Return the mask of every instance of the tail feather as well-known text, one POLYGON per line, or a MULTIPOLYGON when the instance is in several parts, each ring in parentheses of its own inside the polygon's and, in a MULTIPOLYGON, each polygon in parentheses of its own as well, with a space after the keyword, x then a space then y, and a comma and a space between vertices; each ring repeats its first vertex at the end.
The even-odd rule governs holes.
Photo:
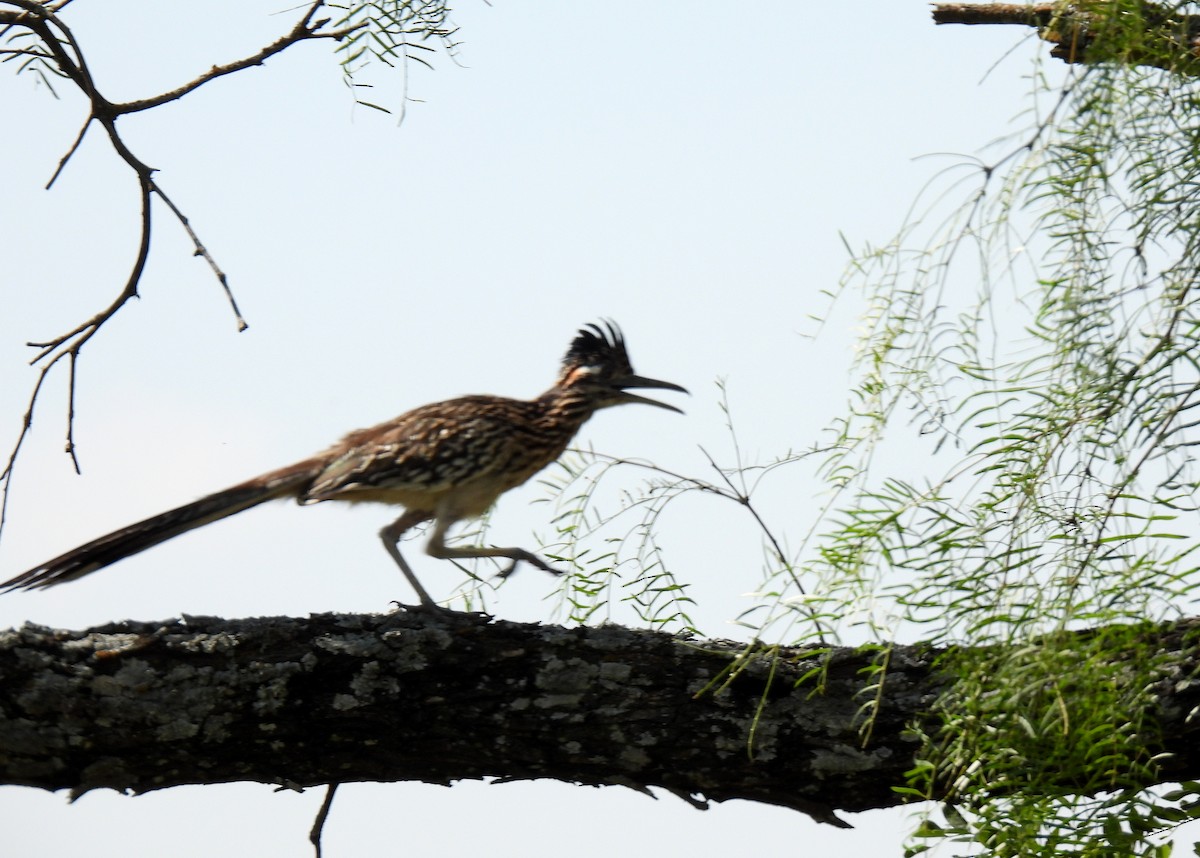
POLYGON ((21 589, 43 589, 77 579, 195 528, 235 514, 275 498, 296 494, 299 487, 311 479, 311 475, 297 468, 289 468, 221 491, 122 528, 71 550, 0 584, 0 593, 21 589))

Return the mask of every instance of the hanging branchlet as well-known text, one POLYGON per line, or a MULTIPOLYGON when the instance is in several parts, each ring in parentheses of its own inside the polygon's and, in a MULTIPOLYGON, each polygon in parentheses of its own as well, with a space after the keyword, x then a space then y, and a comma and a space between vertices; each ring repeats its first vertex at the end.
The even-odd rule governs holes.
POLYGON ((916 834, 912 855, 943 839, 973 843, 992 856, 1079 854, 1158 855, 1169 820, 1195 799, 1192 787, 1173 798, 1140 787, 1165 764, 1146 725, 1152 705, 1145 693, 1162 671, 1158 653, 1132 630, 1190 609, 1200 591, 1195 499, 1200 493, 1200 446, 1197 275, 1200 270, 1200 88, 1192 62, 1193 5, 1113 1, 1064 4, 938 4, 938 22, 1033 24, 1073 65, 1063 73, 1038 65, 1027 127, 976 156, 957 158, 937 177, 892 242, 858 248, 838 298, 865 308, 855 382, 825 473, 846 488, 804 571, 819 580, 842 581, 843 611, 869 610, 896 617, 895 629, 962 647, 941 666, 955 678, 954 692, 936 704, 944 727, 926 740, 910 782, 913 797, 950 796, 954 805, 916 834), (1044 787, 1068 758, 1096 776, 1073 791, 1044 787), (892 454, 898 433, 928 450, 917 476, 892 454), (1108 631, 1080 638, 1071 631, 1102 626, 1108 631), (980 658, 978 647, 993 646, 996 659, 980 658))
POLYGON ((296 45, 317 40, 333 42, 348 76, 371 59, 402 67, 409 58, 428 64, 415 50, 431 50, 429 42, 453 52, 452 30, 447 23, 449 11, 443 2, 390 2, 335 6, 319 0, 306 5, 290 30, 273 42, 241 59, 214 65, 190 81, 158 94, 125 102, 114 102, 105 97, 85 58, 84 48, 62 15, 70 1, 0 0, 0 63, 13 62, 16 72, 33 74, 56 96, 55 84, 75 86, 86 98, 88 109, 79 132, 58 163, 45 187, 51 189, 92 128, 102 131, 117 157, 130 169, 140 199, 140 220, 134 260, 126 279, 108 305, 63 333, 27 343, 35 352, 29 363, 38 370, 21 426, 0 476, 0 534, 5 522, 10 490, 20 452, 33 424, 36 403, 49 374, 64 361, 68 364, 65 450, 77 472, 80 464, 74 428, 78 360, 85 345, 138 294, 151 248, 156 201, 163 204, 187 234, 196 256, 206 261, 230 308, 239 332, 249 327, 237 304, 229 278, 181 206, 166 192, 155 168, 143 161, 128 145, 118 129, 121 118, 175 102, 216 80, 260 65, 296 45))

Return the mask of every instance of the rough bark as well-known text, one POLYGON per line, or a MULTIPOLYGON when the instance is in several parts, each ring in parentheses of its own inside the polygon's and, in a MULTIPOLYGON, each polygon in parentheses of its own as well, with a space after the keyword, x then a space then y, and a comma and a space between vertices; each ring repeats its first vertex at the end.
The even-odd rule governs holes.
POLYGON ((1132 16, 1128 7, 1117 8, 1109 1, 1081 0, 1071 3, 934 3, 933 17, 936 24, 1019 25, 1035 27, 1040 38, 1053 44, 1051 56, 1073 64, 1109 62, 1132 66, 1149 66, 1188 76, 1200 75, 1200 17, 1179 13, 1169 5, 1147 1, 1137 5, 1137 16, 1132 16), (1108 32, 1121 33, 1119 38, 1106 38, 1108 32))
MULTIPOLYGON (((177 785, 248 780, 290 786, 359 781, 553 778, 570 782, 663 788, 697 805, 737 798, 786 806, 838 825, 833 809, 860 811, 901 802, 893 789, 912 765, 916 744, 904 727, 926 715, 947 680, 934 672, 935 649, 900 645, 889 652, 887 678, 867 743, 862 718, 877 652, 780 650, 738 659, 744 644, 686 639, 617 627, 575 628, 509 623, 475 615, 401 612, 389 615, 336 615, 238 620, 190 617, 159 623, 123 622, 76 633, 32 626, 0 633, 0 782, 82 792, 101 787, 140 792, 177 785)), ((1192 622, 1147 631, 1177 657, 1175 669, 1159 683, 1160 725, 1170 757, 1163 779, 1200 776, 1200 755, 1189 716, 1200 697, 1195 658, 1182 644, 1192 622)))

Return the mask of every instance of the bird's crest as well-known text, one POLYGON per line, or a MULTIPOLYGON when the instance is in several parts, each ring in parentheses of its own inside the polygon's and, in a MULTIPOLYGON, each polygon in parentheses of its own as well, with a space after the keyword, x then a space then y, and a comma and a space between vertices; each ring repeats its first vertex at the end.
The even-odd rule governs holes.
POLYGON ((563 378, 582 368, 590 368, 594 372, 612 376, 631 375, 632 370, 622 333, 615 323, 610 320, 603 320, 603 327, 597 324, 589 324, 580 329, 563 360, 563 378))

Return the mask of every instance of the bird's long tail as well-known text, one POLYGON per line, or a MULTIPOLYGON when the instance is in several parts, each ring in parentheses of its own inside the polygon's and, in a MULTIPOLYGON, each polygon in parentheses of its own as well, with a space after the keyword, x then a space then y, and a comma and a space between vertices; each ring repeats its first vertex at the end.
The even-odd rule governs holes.
POLYGON ((122 528, 71 550, 0 584, 0 593, 20 589, 42 589, 77 579, 195 528, 232 515, 273 499, 295 495, 313 477, 313 469, 305 462, 242 483, 122 528))

